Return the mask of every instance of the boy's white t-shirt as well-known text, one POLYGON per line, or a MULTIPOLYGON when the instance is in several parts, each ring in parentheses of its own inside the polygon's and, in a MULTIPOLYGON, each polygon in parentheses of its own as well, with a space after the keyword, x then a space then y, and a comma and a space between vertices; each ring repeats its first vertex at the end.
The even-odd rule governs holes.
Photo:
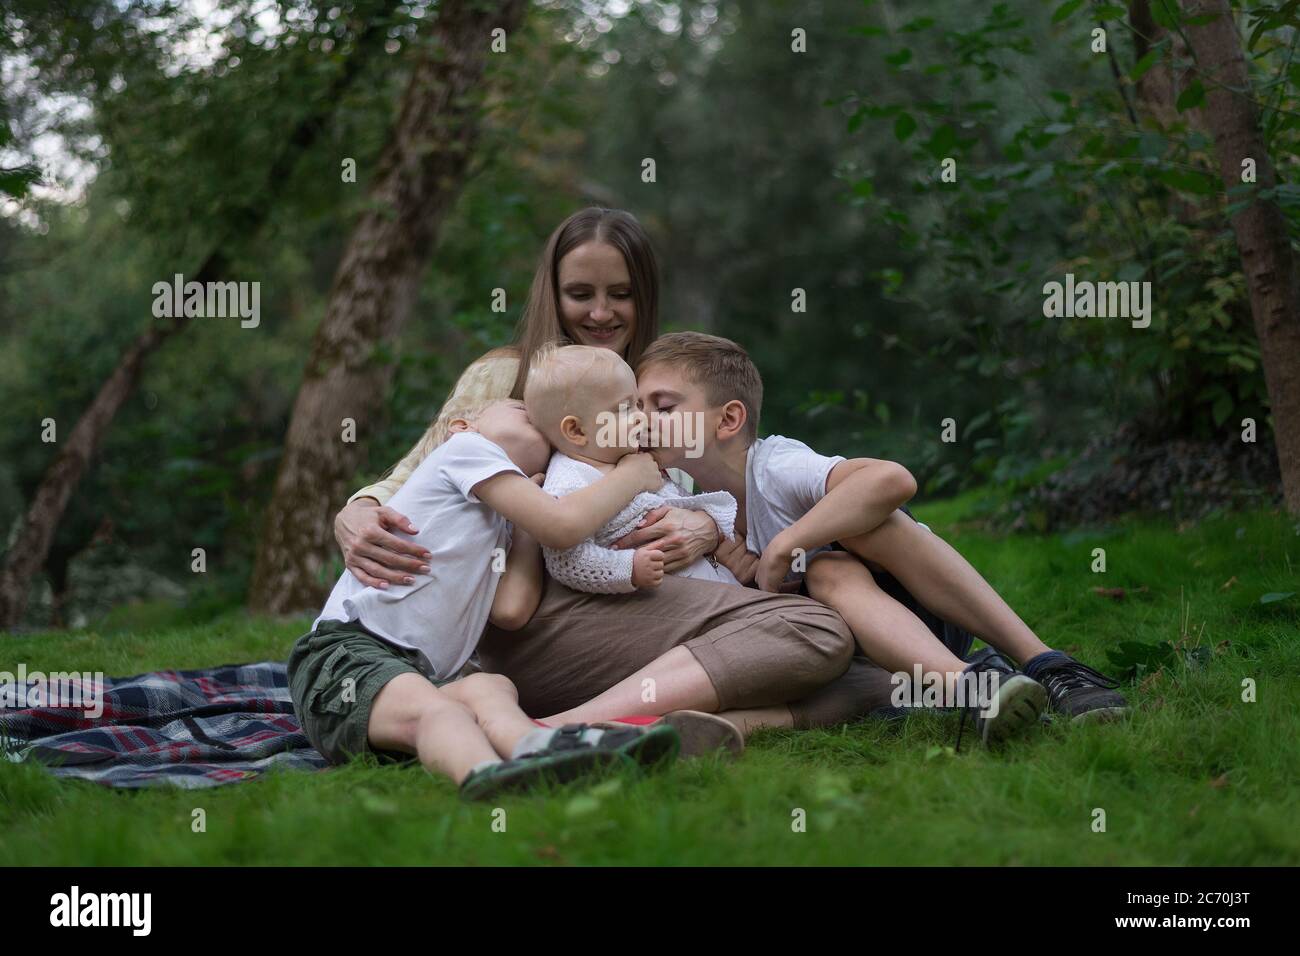
MULTIPOLYGON (((843 456, 822 456, 802 442, 781 436, 771 436, 755 441, 748 451, 746 471, 746 548, 759 555, 775 537, 802 517, 825 496, 827 479, 835 465, 846 460, 843 456)), ((800 580, 804 575, 792 570, 786 580, 800 580)), ((809 551, 806 557, 830 549, 828 545, 809 551)), ((918 522, 919 527, 929 530, 928 526, 918 522)))
POLYGON ((430 677, 441 679, 455 676, 473 654, 487 622, 500 576, 493 571, 493 549, 510 549, 511 524, 473 494, 475 485, 502 472, 522 473, 501 448, 475 432, 461 432, 451 436, 423 460, 388 503, 419 529, 415 536, 393 530, 396 535, 410 538, 430 552, 429 574, 414 573, 412 585, 391 585, 384 590, 362 585, 349 570, 342 573, 313 629, 323 620, 359 621, 366 629, 396 645, 417 650, 424 656, 430 677))
MULTIPOLYGON (((846 459, 842 456, 822 456, 800 441, 776 435, 756 440, 747 452, 745 513, 746 519, 746 548, 760 555, 777 535, 796 522, 825 496, 827 479, 834 466, 846 459)), ((809 553, 819 553, 824 547, 809 553)))

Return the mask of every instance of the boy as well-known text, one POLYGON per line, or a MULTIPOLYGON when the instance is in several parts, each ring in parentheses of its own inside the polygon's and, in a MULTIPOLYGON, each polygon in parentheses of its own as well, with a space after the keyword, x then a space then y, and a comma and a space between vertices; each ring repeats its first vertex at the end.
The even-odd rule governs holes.
MULTIPOLYGON (((523 398, 530 418, 556 450, 549 461, 543 491, 560 498, 588 486, 613 470, 621 457, 639 450, 646 431, 646 416, 638 407, 636 378, 630 366, 613 350, 577 345, 562 347, 551 345, 538 350, 532 361, 523 398)), ((592 593, 622 593, 659 586, 665 573, 663 552, 650 546, 632 551, 611 549, 610 544, 636 528, 648 512, 664 505, 708 512, 724 537, 732 537, 737 503, 729 493, 721 492, 690 496, 666 478, 658 490, 642 493, 582 543, 571 549, 542 548, 550 577, 572 589, 592 593)), ((676 572, 684 576, 733 584, 738 583, 729 570, 713 561, 702 558, 676 572)))
POLYGON ((466 799, 482 799, 549 779, 567 780, 597 767, 672 759, 679 745, 676 732, 669 726, 613 730, 572 724, 558 730, 539 727, 519 709, 513 684, 501 675, 475 674, 457 680, 489 619, 502 627, 518 627, 531 616, 540 598, 537 550, 530 538, 550 547, 573 547, 639 493, 661 485, 659 470, 650 455, 627 455, 600 481, 559 502, 526 476, 542 471, 551 452, 546 440, 529 422, 522 402, 505 400, 467 408, 451 422, 449 438, 421 463, 393 500, 419 531, 413 538, 431 554, 413 583, 381 590, 363 585, 345 570, 310 633, 296 641, 288 661, 291 691, 305 734, 332 764, 368 750, 385 759, 413 754, 427 770, 451 776, 466 799))
POLYGON ((637 366, 639 394, 647 414, 667 416, 680 425, 686 415, 701 415, 703 440, 698 457, 688 457, 676 446, 655 452, 661 465, 683 467, 701 489, 729 491, 738 501, 737 529, 746 546, 719 551, 719 558, 743 567, 745 549, 760 556, 753 575, 764 590, 778 590, 797 562, 806 562, 808 592, 841 612, 864 653, 886 670, 912 672, 915 668, 952 678, 994 672, 999 680, 997 705, 975 710, 981 735, 989 743, 1034 722, 1044 703, 1072 719, 1093 719, 1125 713, 1128 704, 1107 678, 1061 652, 1049 649, 954 549, 899 510, 916 491, 915 481, 903 467, 888 461, 821 456, 799 442, 779 436, 756 437, 763 390, 758 371, 740 345, 720 337, 690 332, 663 335, 644 352, 637 366), (938 640, 917 616, 880 588, 867 563, 891 573, 928 610, 982 637, 991 647, 964 661, 938 640), (998 651, 1024 663, 1024 674, 1015 671, 998 651))

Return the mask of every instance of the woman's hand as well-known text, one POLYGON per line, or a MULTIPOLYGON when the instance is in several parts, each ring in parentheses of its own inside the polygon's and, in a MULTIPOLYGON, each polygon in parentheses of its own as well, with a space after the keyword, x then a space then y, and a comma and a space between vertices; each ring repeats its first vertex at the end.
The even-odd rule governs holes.
POLYGON ((672 573, 685 567, 702 557, 713 552, 719 542, 719 530, 713 519, 703 512, 663 506, 650 511, 634 531, 613 543, 612 547, 616 549, 636 548, 653 543, 656 549, 663 552, 665 572, 672 573))
POLYGON ((391 534, 390 528, 413 534, 419 531, 405 516, 371 498, 361 498, 349 504, 337 514, 335 521, 335 536, 349 571, 365 585, 385 589, 391 584, 413 584, 412 573, 428 573, 430 567, 424 562, 431 555, 424 547, 391 534))
POLYGON ((745 539, 740 534, 721 542, 714 553, 715 560, 727 568, 741 585, 748 585, 754 581, 760 558, 755 554, 747 550, 745 539))

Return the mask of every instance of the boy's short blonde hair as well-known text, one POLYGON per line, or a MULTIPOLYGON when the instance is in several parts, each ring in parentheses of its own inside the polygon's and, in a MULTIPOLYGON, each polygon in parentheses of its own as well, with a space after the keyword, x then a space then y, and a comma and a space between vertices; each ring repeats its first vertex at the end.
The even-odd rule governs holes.
POLYGON ((759 371, 744 349, 732 340, 699 332, 676 332, 661 336, 643 352, 636 366, 637 376, 653 365, 665 365, 682 371, 689 382, 704 388, 708 404, 717 407, 733 400, 741 401, 747 412, 745 436, 749 445, 756 440, 763 395, 763 384, 759 371))
POLYGON ((555 445, 559 426, 565 416, 583 407, 583 387, 591 374, 602 375, 625 363, 616 353, 609 349, 588 346, 547 343, 536 350, 531 360, 523 398, 530 420, 555 445))

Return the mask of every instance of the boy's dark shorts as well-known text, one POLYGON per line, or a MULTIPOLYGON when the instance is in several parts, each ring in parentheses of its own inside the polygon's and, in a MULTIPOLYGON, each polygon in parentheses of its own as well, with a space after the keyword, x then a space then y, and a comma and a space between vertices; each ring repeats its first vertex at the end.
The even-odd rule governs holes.
MULTIPOLYGON (((408 754, 371 748, 368 744, 368 724, 374 700, 386 684, 400 674, 409 673, 426 676, 418 665, 422 657, 418 651, 392 645, 365 629, 359 622, 324 621, 313 631, 299 638, 292 647, 287 670, 293 703, 304 732, 314 747, 332 764, 344 763, 356 755, 369 752, 384 760, 407 762, 416 758, 408 754)), ((430 680, 436 686, 443 686, 451 680, 430 680)))

